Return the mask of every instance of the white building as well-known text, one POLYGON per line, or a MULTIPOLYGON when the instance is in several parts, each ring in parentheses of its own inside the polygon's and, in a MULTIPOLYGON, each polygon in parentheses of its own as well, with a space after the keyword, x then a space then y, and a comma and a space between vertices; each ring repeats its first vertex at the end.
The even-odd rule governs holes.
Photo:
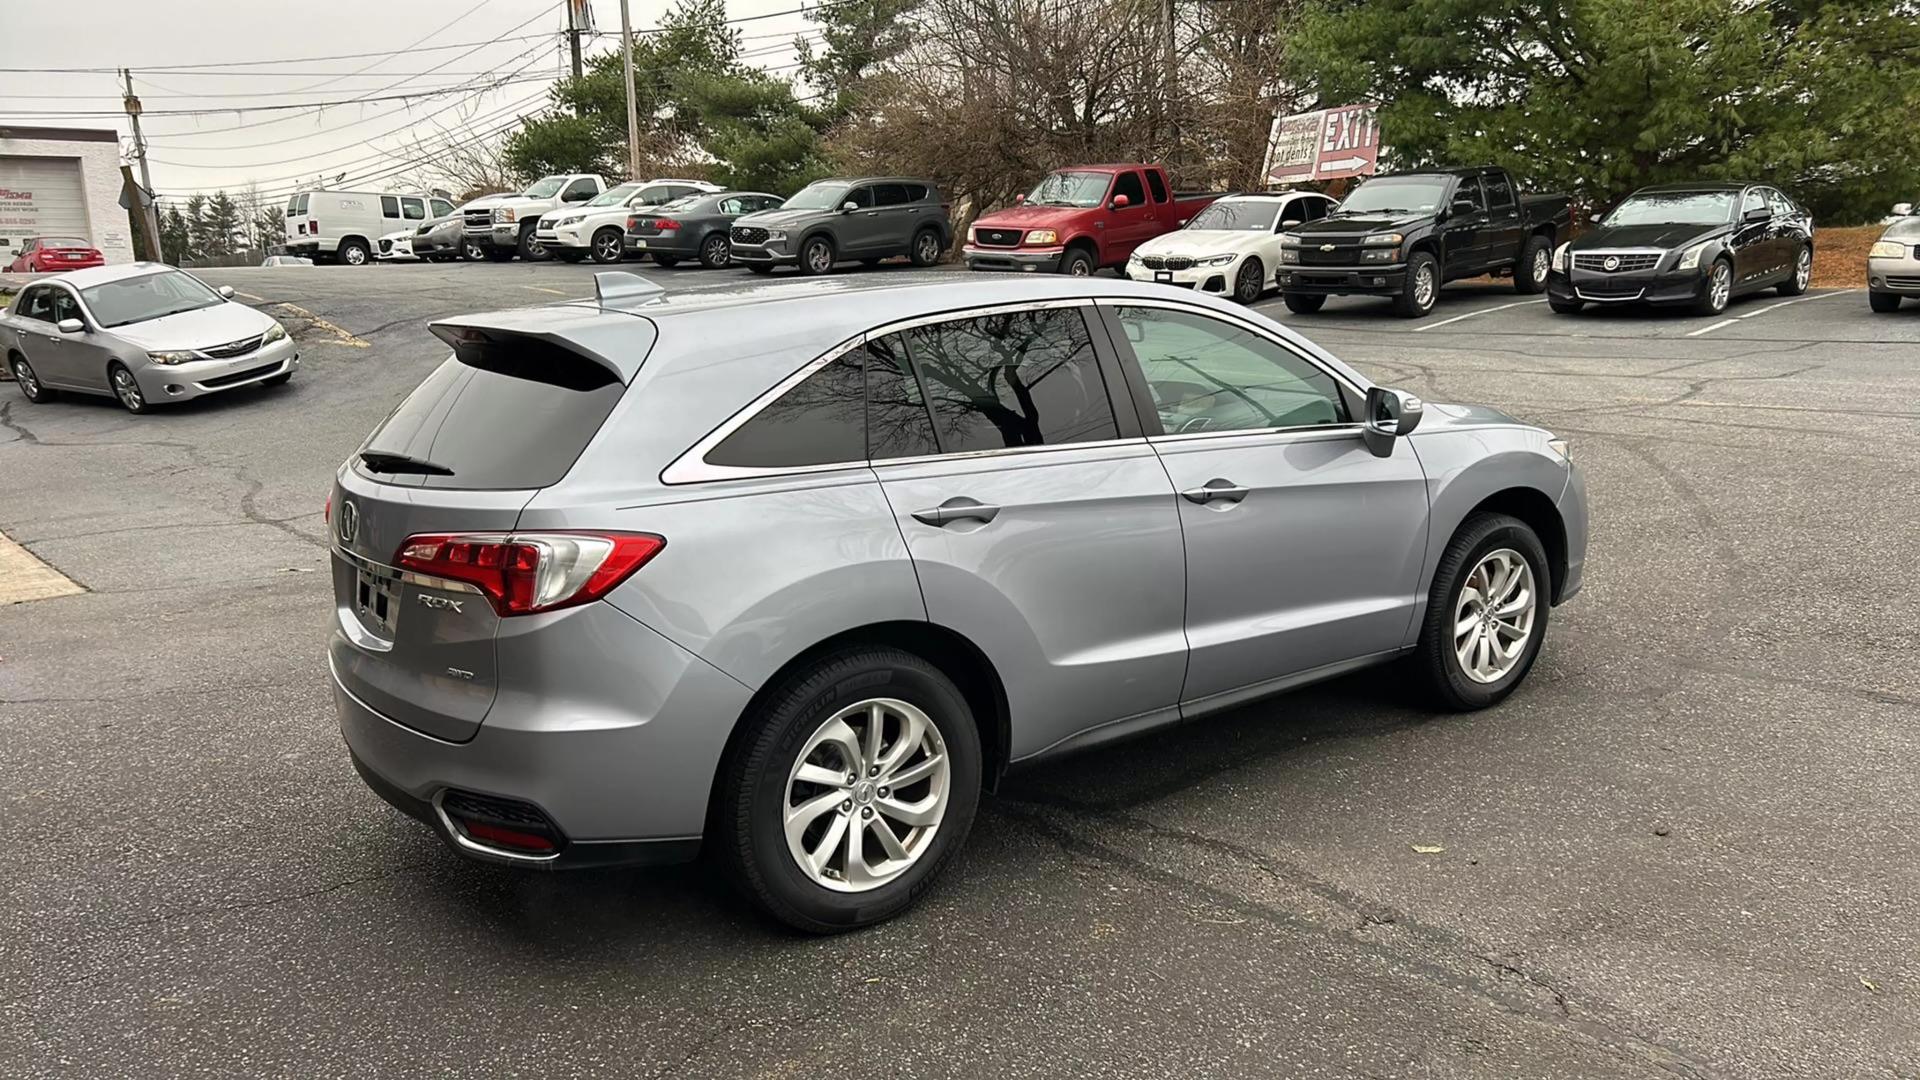
POLYGON ((25 239, 43 235, 83 236, 112 263, 132 262, 134 255, 127 211, 118 203, 123 189, 118 133, 103 129, 25 127, 0 122, 0 269, 13 260, 25 239))

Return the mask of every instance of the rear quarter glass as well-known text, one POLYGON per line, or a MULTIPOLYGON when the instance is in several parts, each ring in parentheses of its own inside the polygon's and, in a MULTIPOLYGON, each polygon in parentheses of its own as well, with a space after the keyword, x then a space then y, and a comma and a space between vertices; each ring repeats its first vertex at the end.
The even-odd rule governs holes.
POLYGON ((481 351, 467 351, 444 362, 384 422, 362 450, 411 457, 445 467, 452 475, 375 472, 356 459, 355 468, 374 480, 399 485, 488 490, 530 489, 550 486, 564 477, 624 394, 625 386, 607 367, 565 349, 529 338, 481 351))

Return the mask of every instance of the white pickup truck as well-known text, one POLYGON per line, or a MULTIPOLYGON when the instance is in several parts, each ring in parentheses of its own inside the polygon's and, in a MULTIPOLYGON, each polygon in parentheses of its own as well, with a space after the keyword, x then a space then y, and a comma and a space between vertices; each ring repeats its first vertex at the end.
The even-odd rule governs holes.
POLYGON ((589 174, 562 174, 544 177, 521 192, 483 196, 460 207, 465 238, 485 251, 490 260, 507 261, 517 254, 528 261, 548 258, 548 250, 535 235, 535 228, 542 215, 567 205, 587 202, 603 192, 607 186, 600 176, 589 174))

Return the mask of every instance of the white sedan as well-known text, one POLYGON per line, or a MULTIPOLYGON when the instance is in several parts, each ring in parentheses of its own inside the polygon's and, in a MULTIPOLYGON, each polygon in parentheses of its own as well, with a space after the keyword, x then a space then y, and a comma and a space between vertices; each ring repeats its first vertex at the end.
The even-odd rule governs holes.
POLYGON ((407 229, 384 235, 378 238, 375 259, 381 261, 413 260, 415 258, 412 248, 413 229, 407 229))
POLYGON ((1273 285, 1279 262, 1279 233, 1306 222, 1327 216, 1337 201, 1320 193, 1304 192, 1228 195, 1206 206, 1183 227, 1143 243, 1131 255, 1123 271, 1125 277, 1229 296, 1243 303, 1252 303, 1273 285))

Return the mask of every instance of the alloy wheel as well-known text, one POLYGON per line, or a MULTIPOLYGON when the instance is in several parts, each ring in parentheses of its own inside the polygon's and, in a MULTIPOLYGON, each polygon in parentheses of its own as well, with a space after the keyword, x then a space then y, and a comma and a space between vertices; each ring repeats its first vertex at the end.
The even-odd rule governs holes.
POLYGON ((730 261, 730 243, 727 238, 717 236, 708 240, 705 246, 704 262, 710 267, 717 268, 726 266, 730 261))
POLYGON ((597 260, 604 263, 610 263, 619 261, 624 247, 624 239, 621 235, 613 233, 602 233, 594 239, 595 250, 594 254, 597 260))
POLYGON ((1414 297, 1421 310, 1427 310, 1434 305, 1436 290, 1434 272, 1430 266, 1423 264, 1417 269, 1414 285, 1414 297))
POLYGON ((1466 579, 1455 605, 1453 635, 1454 652, 1463 672, 1476 683, 1495 683, 1509 674, 1521 660, 1533 633, 1538 602, 1531 566, 1523 556, 1512 548, 1500 548, 1485 555, 1466 579))
POLYGON ((833 261, 831 247, 824 241, 815 241, 807 247, 806 256, 809 269, 815 274, 823 274, 830 270, 833 261))
POLYGON ((39 386, 36 376, 28 364, 22 360, 16 360, 13 365, 13 371, 16 379, 26 397, 31 400, 37 397, 39 393, 39 386))
POLYGON ((111 379, 116 397, 130 411, 137 412, 144 407, 144 399, 137 382, 125 368, 116 367, 112 373, 111 379))
POLYGON ((1546 282, 1549 276, 1551 255, 1546 248, 1538 248, 1535 253, 1531 267, 1532 280, 1537 284, 1542 284, 1546 282))
POLYGON ((1711 305, 1716 312, 1724 309, 1730 301, 1731 287, 1731 270, 1725 262, 1717 262, 1711 272, 1709 285, 1711 305))
POLYGON ((1795 272, 1795 286, 1797 290, 1804 291, 1810 283, 1812 257, 1810 249, 1803 248, 1798 257, 1795 272))
POLYGON ((873 698, 844 708, 825 721, 804 743, 788 775, 782 822, 789 852, 802 873, 815 884, 837 892, 863 892, 881 887, 909 870, 931 846, 947 810, 951 775, 950 758, 936 725, 922 709, 896 698, 873 698))
POLYGON ((917 241, 916 260, 923 264, 930 265, 939 259, 939 242, 934 233, 928 231, 922 233, 917 241))

